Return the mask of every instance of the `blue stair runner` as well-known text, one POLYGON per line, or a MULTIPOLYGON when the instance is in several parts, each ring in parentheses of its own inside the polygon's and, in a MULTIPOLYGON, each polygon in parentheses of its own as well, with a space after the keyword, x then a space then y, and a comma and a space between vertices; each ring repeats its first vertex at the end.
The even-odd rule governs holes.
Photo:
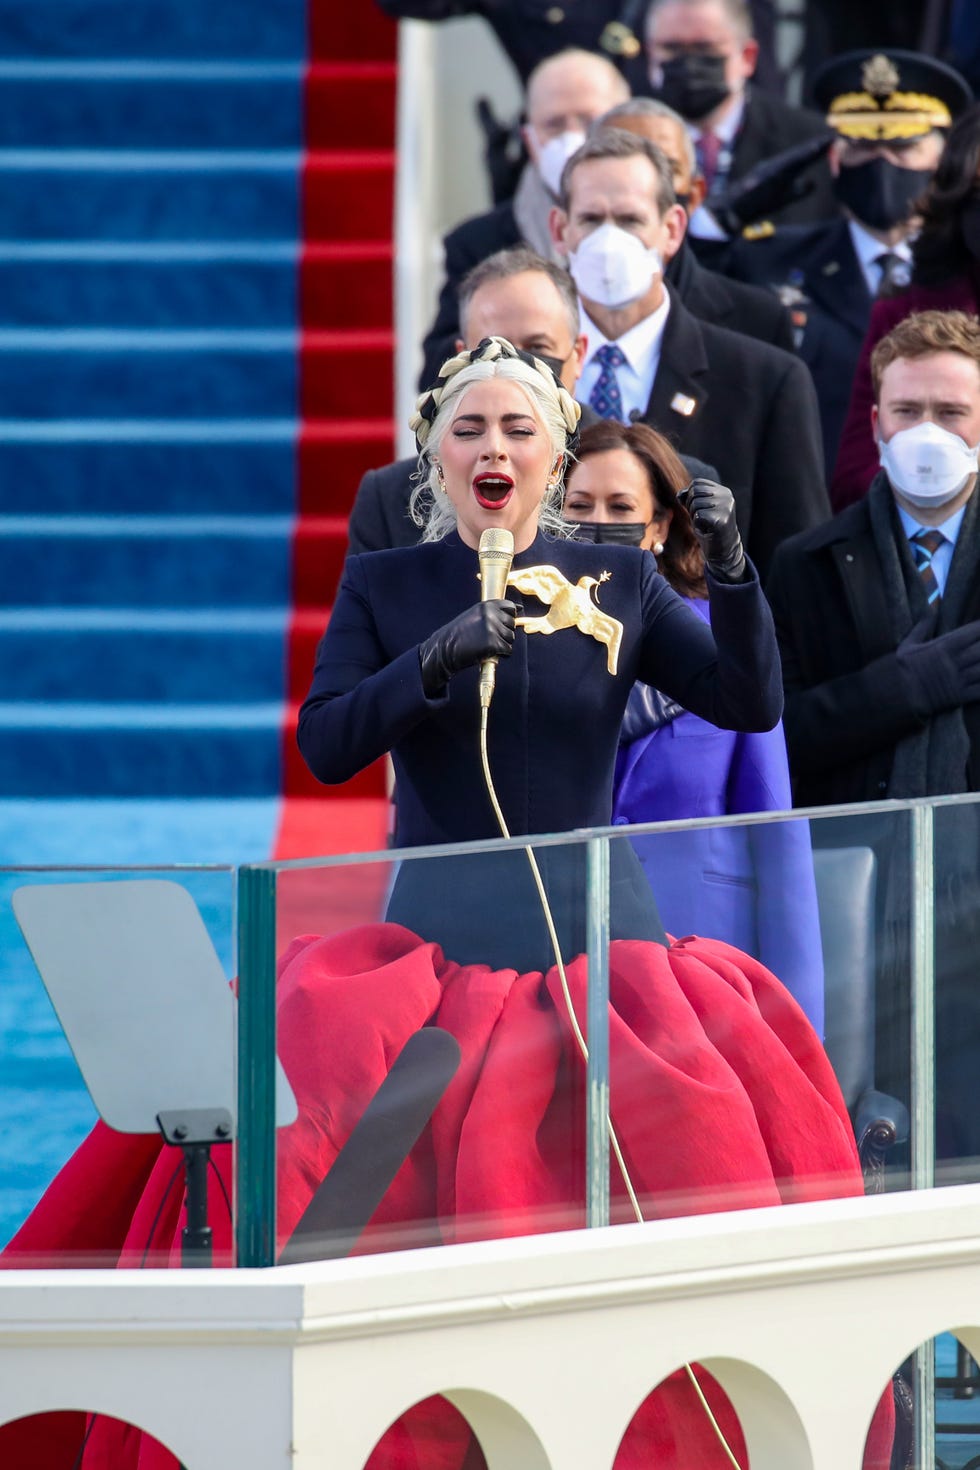
POLYGON ((298 422, 298 275, 307 5, 303 0, 0 0, 0 680, 0 797, 252 799, 265 803, 279 795, 298 422))

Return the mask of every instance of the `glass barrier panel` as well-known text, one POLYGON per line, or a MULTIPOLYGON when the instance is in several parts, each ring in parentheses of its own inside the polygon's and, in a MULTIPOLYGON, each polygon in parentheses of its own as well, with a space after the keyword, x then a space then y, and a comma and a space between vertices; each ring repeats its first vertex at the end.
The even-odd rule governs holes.
POLYGON ((909 902, 888 912, 885 862, 909 853, 910 812, 889 810, 815 819, 759 817, 620 829, 611 846, 626 848, 655 902, 669 942, 657 950, 613 943, 610 952, 610 1083, 613 1125, 620 1133, 631 1182, 613 1159, 609 1187, 620 1203, 612 1218, 659 1218, 846 1195, 908 1182, 909 1023, 893 1000, 877 1015, 876 996, 883 965, 908 1003, 909 902), (896 1091, 894 1148, 878 1148, 880 1118, 866 1116, 877 1094, 896 1091), (854 1157, 856 1129, 865 1132, 866 1180, 854 1157))
POLYGON ((236 1051, 234 998, 230 984, 236 972, 235 890, 232 868, 4 869, 0 881, 0 1266, 11 1268, 177 1264, 181 1263, 186 1150, 199 1134, 211 1146, 200 1152, 191 1196, 201 1218, 188 1246, 216 1264, 231 1264, 234 1232, 231 1134, 234 1128, 236 1051), (170 1127, 170 1143, 162 1137, 156 1114, 170 1127))
POLYGON ((980 802, 974 800, 937 803, 933 809, 935 868, 934 942, 935 946, 935 1167, 937 1184, 975 1182, 980 1178, 980 1110, 977 1099, 977 1080, 980 1075, 980 802))
MULTIPOLYGON (((279 971, 275 1008, 278 1055, 298 1099, 299 1118, 276 1132, 276 1259, 315 1258, 580 1227, 586 1225, 586 1071, 582 1051, 586 1021, 588 841, 544 838, 534 849, 537 876, 521 843, 497 843, 380 855, 372 859, 278 864, 275 869, 273 962, 279 971), (566 963, 567 999, 553 957, 550 923, 554 924, 566 963), (538 876, 549 900, 550 919, 541 904, 538 876)), ((244 1218, 239 1259, 258 1264, 269 1217, 251 1233, 244 1218)), ((246 973, 243 943, 243 995, 269 997, 246 973)), ((257 1141, 252 1159, 268 1163, 257 1141)), ((252 1146, 243 1131, 239 1149, 252 1146)))

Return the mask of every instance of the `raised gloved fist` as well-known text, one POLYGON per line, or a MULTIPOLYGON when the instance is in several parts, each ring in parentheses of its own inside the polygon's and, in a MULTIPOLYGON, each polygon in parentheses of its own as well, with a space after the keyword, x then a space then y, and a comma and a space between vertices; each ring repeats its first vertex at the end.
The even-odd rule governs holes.
POLYGON ((745 556, 736 521, 734 497, 727 487, 707 479, 696 478, 678 494, 678 499, 690 515, 707 564, 713 575, 721 581, 737 582, 743 579, 746 567, 745 556))
POLYGON ((463 669, 474 666, 491 657, 507 657, 512 653, 515 636, 516 605, 508 599, 492 599, 476 603, 431 635, 419 648, 423 688, 429 698, 438 697, 444 690, 448 680, 463 669))

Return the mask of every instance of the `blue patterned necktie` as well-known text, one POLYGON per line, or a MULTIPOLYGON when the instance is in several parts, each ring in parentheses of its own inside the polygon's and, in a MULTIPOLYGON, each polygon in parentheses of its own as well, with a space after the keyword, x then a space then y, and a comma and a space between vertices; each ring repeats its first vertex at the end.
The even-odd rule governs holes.
POLYGON ((941 531, 934 529, 924 529, 917 532, 910 538, 910 542, 917 570, 926 594, 928 603, 932 605, 940 596, 940 591, 932 564, 935 553, 947 538, 941 531))
POLYGON ((594 353, 593 361, 599 365, 600 371, 589 396, 589 405, 603 418, 625 422, 625 417, 622 397, 615 370, 626 363, 626 357, 618 345, 606 343, 594 353))

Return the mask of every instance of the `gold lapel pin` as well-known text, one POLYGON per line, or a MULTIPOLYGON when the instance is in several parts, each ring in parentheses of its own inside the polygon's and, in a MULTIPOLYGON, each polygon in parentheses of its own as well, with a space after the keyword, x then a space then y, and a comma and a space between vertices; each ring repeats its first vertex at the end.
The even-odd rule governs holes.
POLYGON ((671 409, 683 416, 688 417, 692 415, 696 408, 696 400, 689 396, 678 392, 673 397, 670 404, 671 409))

